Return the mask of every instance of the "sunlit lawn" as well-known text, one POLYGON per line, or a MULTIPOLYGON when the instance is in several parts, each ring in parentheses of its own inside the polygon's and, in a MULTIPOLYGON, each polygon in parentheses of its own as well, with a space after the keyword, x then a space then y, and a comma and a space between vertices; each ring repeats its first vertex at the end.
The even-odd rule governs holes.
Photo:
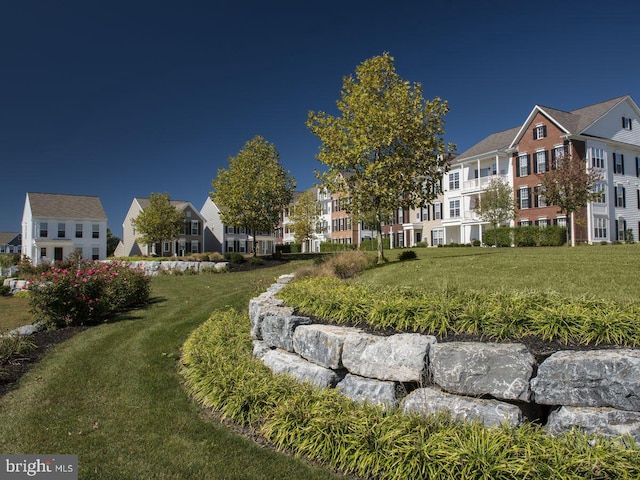
POLYGON ((12 296, 0 296, 0 334, 14 329, 21 326, 33 323, 33 317, 29 312, 29 300, 26 298, 20 298, 12 296))
POLYGON ((414 249, 418 255, 417 261, 396 262, 399 250, 390 250, 385 253, 391 261, 386 265, 363 273, 360 282, 384 286, 398 285, 433 290, 452 288, 462 289, 520 291, 525 290, 554 291, 573 296, 586 294, 619 301, 635 301, 640 299, 640 244, 625 245, 531 248, 491 248, 471 247, 414 249))
POLYGON ((296 266, 286 265, 272 269, 226 274, 155 278, 152 284, 153 304, 147 308, 123 315, 116 321, 90 328, 59 346, 26 375, 18 387, 0 399, 0 453, 66 453, 79 455, 79 479, 281 479, 322 479, 335 478, 331 471, 262 448, 213 421, 205 421, 198 407, 188 398, 181 385, 177 365, 180 349, 188 334, 205 320, 213 310, 231 308, 246 309, 251 295, 263 290, 280 274, 289 272, 296 266))

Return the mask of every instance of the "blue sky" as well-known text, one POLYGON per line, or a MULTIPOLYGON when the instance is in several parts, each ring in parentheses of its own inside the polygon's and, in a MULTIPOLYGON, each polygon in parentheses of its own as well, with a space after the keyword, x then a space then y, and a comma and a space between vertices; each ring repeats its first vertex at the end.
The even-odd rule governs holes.
POLYGON ((422 83, 427 100, 437 96, 449 102, 445 139, 456 144, 460 153, 491 133, 521 124, 536 103, 567 111, 628 93, 640 103, 639 3, 624 1, 484 1, 335 1, 309 2, 120 1, 28 0, 0 3, 0 231, 19 231, 25 195, 29 191, 100 196, 113 232, 120 237, 122 222, 133 197, 162 191, 201 208, 216 174, 254 135, 261 135, 276 146, 283 164, 296 179, 300 190, 313 186, 318 140, 304 127, 309 109, 334 113, 344 75, 352 74, 360 62, 387 51, 394 57, 397 71, 405 80, 422 83))

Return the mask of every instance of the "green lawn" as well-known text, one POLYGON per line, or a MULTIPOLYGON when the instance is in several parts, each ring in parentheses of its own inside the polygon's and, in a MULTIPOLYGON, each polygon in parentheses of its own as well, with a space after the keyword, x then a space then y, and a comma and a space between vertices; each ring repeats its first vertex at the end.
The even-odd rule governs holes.
POLYGON ((124 315, 116 321, 92 327, 59 346, 25 376, 18 387, 0 399, 0 453, 66 453, 79 455, 79 479, 238 479, 321 479, 336 478, 331 471, 261 448, 251 441, 236 435, 213 421, 203 419, 202 414, 182 389, 177 369, 179 351, 188 334, 205 320, 213 310, 230 308, 245 309, 251 296, 267 287, 277 275, 293 271, 296 263, 271 269, 227 274, 154 278, 152 285, 153 305, 124 315))
POLYGON ((29 302, 28 298, 21 298, 10 296, 0 296, 0 334, 7 332, 21 326, 30 324, 34 322, 34 318, 29 311, 29 302))
POLYGON ((413 287, 430 290, 441 290, 447 288, 499 291, 520 291, 525 290, 554 291, 570 296, 588 294, 601 298, 625 302, 638 300, 640 289, 640 244, 626 245, 588 246, 577 247, 491 248, 470 247, 414 249, 418 255, 418 261, 395 262, 400 249, 384 252, 391 262, 386 265, 363 273, 359 280, 364 283, 383 286, 392 285, 413 287))

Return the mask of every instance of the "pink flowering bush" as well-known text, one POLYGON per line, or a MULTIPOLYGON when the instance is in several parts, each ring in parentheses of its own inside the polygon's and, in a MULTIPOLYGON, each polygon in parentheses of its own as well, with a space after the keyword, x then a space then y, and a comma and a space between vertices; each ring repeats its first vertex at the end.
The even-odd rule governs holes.
POLYGON ((56 265, 29 280, 30 302, 36 319, 52 326, 59 327, 78 325, 98 320, 148 301, 150 290, 150 280, 139 270, 120 263, 83 262, 67 265, 56 265))

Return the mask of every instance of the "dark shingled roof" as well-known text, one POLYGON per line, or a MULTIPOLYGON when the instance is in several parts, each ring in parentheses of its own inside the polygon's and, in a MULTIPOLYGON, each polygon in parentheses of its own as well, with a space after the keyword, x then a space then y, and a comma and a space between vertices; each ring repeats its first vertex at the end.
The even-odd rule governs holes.
POLYGON ((19 235, 20 237, 20 233, 16 232, 0 232, 0 245, 4 245, 13 242, 19 235))
POLYGON ((72 195, 66 194, 34 193, 29 191, 28 196, 32 214, 33 217, 37 217, 67 219, 86 219, 91 220, 106 221, 107 218, 101 203, 99 197, 95 196, 72 195))
POLYGON ((511 143, 520 129, 520 127, 516 127, 496 133, 490 135, 461 154, 453 161, 454 164, 460 161, 470 157, 507 148, 511 143))

